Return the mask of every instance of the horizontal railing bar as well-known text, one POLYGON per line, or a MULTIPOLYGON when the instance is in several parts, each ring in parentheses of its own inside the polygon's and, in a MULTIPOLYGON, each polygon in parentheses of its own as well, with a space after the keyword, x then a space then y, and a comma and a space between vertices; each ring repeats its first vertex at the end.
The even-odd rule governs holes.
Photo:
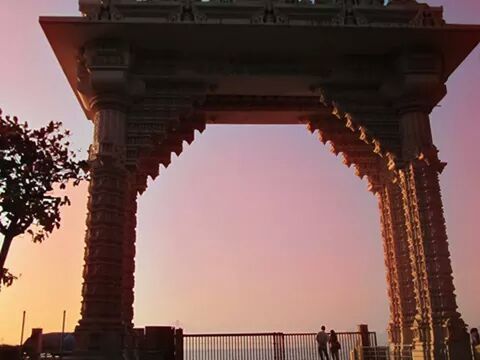
MULTIPOLYGON (((183 334, 184 337, 210 337, 233 336, 270 336, 274 335, 293 336, 307 336, 315 335, 318 333, 293 333, 271 332, 267 332, 263 333, 199 333, 183 334)), ((360 335, 360 332, 337 332, 336 335, 360 335)), ((369 334, 374 334, 374 332, 369 332, 369 334)))
POLYGON ((276 332, 272 332, 270 333, 216 333, 208 334, 210 333, 189 334, 185 334, 182 336, 187 337, 226 337, 233 336, 231 337, 240 336, 269 336, 281 334, 283 333, 276 332))
MULTIPOLYGON (((300 336, 311 335, 315 335, 318 333, 282 333, 286 336, 300 336)), ((337 335, 359 335, 362 333, 358 332, 336 332, 337 335)), ((369 336, 371 334, 374 334, 374 332, 369 332, 369 336)), ((327 334, 329 334, 328 332, 327 334)))

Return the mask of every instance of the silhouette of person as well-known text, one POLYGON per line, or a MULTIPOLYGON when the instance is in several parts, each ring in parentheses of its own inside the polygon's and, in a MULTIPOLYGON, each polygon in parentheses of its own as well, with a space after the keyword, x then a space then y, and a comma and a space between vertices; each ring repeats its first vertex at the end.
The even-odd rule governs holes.
POLYGON ((474 359, 476 360, 480 360, 480 336, 479 332, 477 328, 472 328, 470 331, 471 343, 474 356, 474 359))
POLYGON ((339 360, 339 351, 341 347, 341 346, 336 333, 333 329, 332 331, 331 329, 330 334, 328 341, 329 346, 331 355, 332 355, 332 360, 339 360))
POLYGON ((325 326, 321 326, 321 331, 317 333, 316 338, 316 340, 318 345, 318 349, 320 357, 321 360, 329 360, 329 358, 327 348, 328 340, 328 335, 325 331, 325 326))

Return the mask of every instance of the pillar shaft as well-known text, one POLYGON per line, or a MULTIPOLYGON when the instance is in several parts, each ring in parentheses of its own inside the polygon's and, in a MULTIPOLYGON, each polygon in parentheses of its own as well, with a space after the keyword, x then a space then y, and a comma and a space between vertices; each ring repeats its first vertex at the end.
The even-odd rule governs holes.
POLYGON ((387 271, 387 279, 390 304, 389 341, 394 347, 396 352, 400 352, 404 346, 411 345, 412 339, 411 329, 415 313, 415 299, 413 287, 413 276, 410 261, 404 213, 403 211, 401 190, 398 184, 387 181, 379 193, 379 204, 381 212, 382 233, 384 241, 385 262, 387 271))
POLYGON ((90 150, 91 177, 89 191, 85 260, 83 280, 81 319, 75 332, 76 340, 76 353, 81 359, 93 356, 103 359, 120 359, 128 346, 133 314, 133 286, 136 196, 133 190, 132 177, 125 166, 125 138, 126 117, 124 112, 107 103, 102 108, 97 110, 94 119, 95 130, 93 143, 90 150))
POLYGON ((133 175, 130 174, 129 179, 129 184, 126 196, 125 233, 123 259, 122 299, 122 311, 124 323, 133 328, 133 317, 134 313, 133 309, 134 297, 134 282, 135 260, 136 247, 135 249, 136 231, 137 196, 136 181, 133 175))
POLYGON ((416 305, 416 313, 413 325, 413 359, 443 359, 448 352, 451 359, 470 359, 467 335, 464 324, 458 312, 454 291, 453 279, 438 175, 443 166, 438 159, 436 150, 432 142, 428 114, 417 112, 403 114, 400 126, 403 138, 403 167, 398 172, 402 194, 408 243, 413 277, 416 305))

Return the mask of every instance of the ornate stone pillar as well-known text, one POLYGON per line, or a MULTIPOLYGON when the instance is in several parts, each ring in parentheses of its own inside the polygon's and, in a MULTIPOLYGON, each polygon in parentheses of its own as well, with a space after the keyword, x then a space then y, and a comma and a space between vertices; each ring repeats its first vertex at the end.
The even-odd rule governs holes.
POLYGON ((138 82, 133 81, 128 72, 131 59, 128 46, 124 42, 110 41, 97 41, 87 44, 80 54, 78 64, 78 93, 94 124, 94 136, 89 152, 91 175, 89 194, 85 256, 83 279, 81 319, 75 331, 76 347, 74 355, 81 360, 92 358, 106 360, 128 359, 132 345, 132 334, 135 240, 136 214, 136 175, 126 166, 127 112, 131 97, 138 87, 138 82))
POLYGON ((422 106, 408 106, 401 111, 400 130, 402 138, 402 164, 398 171, 404 206, 411 264, 413 272, 416 307, 416 313, 413 325, 413 358, 425 360, 444 359, 471 359, 468 337, 465 324, 457 310, 449 252, 438 176, 444 166, 437 157, 437 150, 433 144, 428 113, 422 106))
POLYGON ((385 179, 381 190, 378 194, 381 217, 382 231, 384 242, 385 261, 387 272, 388 293, 390 304, 390 320, 388 330, 389 342, 393 348, 393 353, 400 355, 404 346, 412 345, 412 332, 411 328, 415 314, 415 299, 413 287, 413 276, 410 261, 407 235, 406 231, 401 189, 398 183, 392 181, 392 179, 385 173, 385 179))
POLYGON ((83 279, 81 319, 75 332, 76 342, 76 353, 80 358, 95 356, 104 359, 120 359, 128 345, 129 334, 132 327, 133 282, 136 196, 132 191, 131 177, 125 165, 126 114, 122 108, 124 101, 110 96, 108 98, 98 97, 92 106, 94 113, 94 139, 90 151, 91 177, 89 193, 85 257, 83 279))
POLYGON ((125 199, 125 235, 123 245, 123 256, 122 301, 122 316, 123 322, 126 328, 127 336, 125 347, 127 351, 131 354, 135 346, 133 324, 133 318, 134 312, 133 308, 134 300, 134 285, 135 260, 136 248, 135 246, 136 234, 137 195, 137 183, 135 173, 129 170, 128 177, 128 186, 125 199))

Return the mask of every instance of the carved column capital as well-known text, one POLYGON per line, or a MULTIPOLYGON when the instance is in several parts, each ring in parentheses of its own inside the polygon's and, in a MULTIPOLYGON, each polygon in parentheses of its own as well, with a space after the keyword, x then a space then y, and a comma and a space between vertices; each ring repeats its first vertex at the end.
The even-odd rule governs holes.
POLYGON ((131 75, 129 70, 132 64, 132 57, 129 44, 123 41, 112 39, 104 39, 87 42, 80 51, 77 61, 77 88, 79 96, 86 110, 88 117, 94 122, 94 137, 89 152, 89 157, 92 162, 99 160, 104 161, 110 160, 124 165, 126 156, 126 132, 127 112, 132 102, 133 97, 141 94, 144 89, 143 82, 131 75))
POLYGON ((434 146, 432 136, 429 118, 428 114, 420 109, 412 109, 412 111, 401 113, 400 118, 401 153, 402 160, 408 162, 419 158, 425 149, 430 149, 434 146))
POLYGON ((79 96, 85 108, 90 119, 93 119, 94 115, 98 109, 113 108, 125 111, 130 104, 133 98, 140 96, 145 92, 145 85, 143 81, 137 77, 131 74, 130 69, 133 63, 133 60, 129 44, 123 41, 112 39, 91 41, 83 46, 77 58, 77 88, 79 96))
POLYGON ((429 114, 434 107, 446 94, 445 78, 444 73, 442 55, 434 52, 419 52, 411 50, 403 53, 394 59, 392 71, 389 76, 385 78, 381 88, 381 92, 383 96, 391 101, 400 114, 407 112, 421 111, 429 114))
POLYGON ((438 150, 433 143, 429 115, 420 108, 412 108, 400 114, 399 125, 401 141, 401 152, 400 157, 397 161, 396 165, 400 168, 404 167, 413 162, 419 162, 433 168, 436 172, 441 173, 447 164, 440 161, 438 154, 438 150))

